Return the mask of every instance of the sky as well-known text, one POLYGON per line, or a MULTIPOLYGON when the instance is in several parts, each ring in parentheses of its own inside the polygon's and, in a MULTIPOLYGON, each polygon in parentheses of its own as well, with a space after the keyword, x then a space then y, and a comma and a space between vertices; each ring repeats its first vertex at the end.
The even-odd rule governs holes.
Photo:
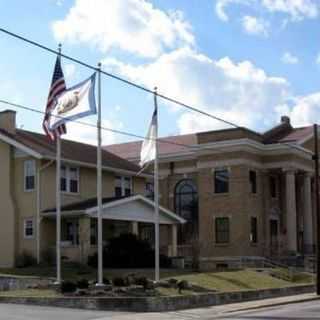
MULTIPOLYGON (((304 126, 319 121, 320 111, 320 0, 32 0, 26 1, 10 0, 0 0, 0 27, 4 28, 54 49, 62 42, 62 52, 93 65, 101 61, 103 69, 150 89, 157 86, 159 93, 172 97, 214 115, 259 132, 263 132, 279 122, 282 115, 290 116, 293 126, 304 126)), ((44 111, 56 56, 0 32, 1 57, 0 62, 0 99, 44 111)), ((146 134, 153 110, 153 99, 151 95, 110 78, 102 76, 102 109, 103 127, 125 131, 142 136, 146 134)), ((159 99, 159 133, 163 136, 219 129, 227 125, 159 99)), ((93 71, 62 58, 62 65, 68 88, 91 75, 93 71)), ((68 124, 66 138, 96 144, 96 133, 94 128, 75 124, 68 124)), ((17 121, 20 128, 41 132, 42 115, 17 109, 17 121)), ((104 130, 102 143, 109 144, 128 141, 133 138, 104 130)), ((94 124, 97 117, 91 116, 83 121, 94 124)), ((6 105, 0 103, 0 110, 9 109, 6 105)))

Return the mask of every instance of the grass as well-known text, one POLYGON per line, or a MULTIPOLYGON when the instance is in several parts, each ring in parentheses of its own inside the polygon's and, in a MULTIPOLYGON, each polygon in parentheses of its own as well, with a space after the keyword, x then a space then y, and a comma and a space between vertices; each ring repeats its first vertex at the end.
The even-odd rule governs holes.
POLYGON ((54 290, 50 289, 26 289, 24 290, 16 290, 4 291, 0 291, 0 297, 14 297, 18 298, 23 297, 37 297, 46 298, 63 296, 54 290))
MULTIPOLYGON (((161 272, 161 277, 163 280, 173 278, 179 280, 185 280, 197 286, 201 287, 210 291, 214 290, 220 292, 247 290, 276 288, 302 284, 309 284, 314 282, 314 277, 308 274, 302 273, 296 273, 292 276, 286 269, 266 269, 259 272, 255 269, 249 269, 219 272, 193 272, 186 270, 173 270, 168 269, 161 272)), ((0 269, 0 275, 30 276, 51 277, 55 278, 55 268, 47 267, 30 267, 28 268, 6 269, 0 269)), ((75 281, 84 278, 91 280, 96 279, 96 269, 75 265, 64 265, 62 269, 63 279, 75 281)), ((152 269, 118 269, 114 270, 106 269, 103 275, 108 279, 112 279, 116 277, 123 277, 131 273, 153 279, 154 273, 152 269)), ((52 290, 29 289, 27 290, 0 292, 0 296, 6 295, 25 296, 57 296, 56 292, 52 290)), ((175 295, 178 293, 177 289, 165 288, 157 288, 158 292, 162 295, 175 295)), ((193 294, 193 291, 185 290, 182 294, 193 294)))
POLYGON ((257 272, 254 270, 248 269, 243 270, 235 271, 218 272, 197 273, 175 277, 174 278, 178 280, 186 280, 192 283, 201 287, 206 288, 210 290, 216 290, 221 292, 230 291, 248 290, 251 289, 260 289, 275 288, 284 287, 292 285, 291 282, 276 278, 264 273, 257 272))

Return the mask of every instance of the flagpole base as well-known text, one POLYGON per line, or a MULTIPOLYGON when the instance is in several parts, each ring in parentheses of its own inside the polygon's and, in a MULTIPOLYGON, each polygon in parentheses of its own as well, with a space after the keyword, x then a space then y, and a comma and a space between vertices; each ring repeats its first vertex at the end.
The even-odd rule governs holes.
POLYGON ((102 289, 106 288, 106 285, 103 283, 96 283, 95 286, 97 288, 102 289))

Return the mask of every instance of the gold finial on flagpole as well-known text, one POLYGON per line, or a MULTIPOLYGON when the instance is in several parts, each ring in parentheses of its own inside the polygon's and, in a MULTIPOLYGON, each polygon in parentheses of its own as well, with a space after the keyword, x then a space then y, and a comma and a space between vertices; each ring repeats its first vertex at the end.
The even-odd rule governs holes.
POLYGON ((60 42, 58 45, 58 50, 59 56, 61 54, 62 46, 62 45, 60 42))

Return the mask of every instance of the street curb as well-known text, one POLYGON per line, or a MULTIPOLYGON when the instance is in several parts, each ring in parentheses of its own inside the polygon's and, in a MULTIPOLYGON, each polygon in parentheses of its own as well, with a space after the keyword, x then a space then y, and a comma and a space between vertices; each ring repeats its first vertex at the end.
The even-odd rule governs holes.
POLYGON ((319 297, 303 298, 303 299, 287 301, 273 303, 264 305, 260 305, 258 306, 245 308, 232 310, 224 312, 226 313, 226 314, 246 312, 247 311, 251 311, 268 308, 272 308, 274 307, 292 304, 301 303, 318 300, 320 300, 320 295, 319 297))

